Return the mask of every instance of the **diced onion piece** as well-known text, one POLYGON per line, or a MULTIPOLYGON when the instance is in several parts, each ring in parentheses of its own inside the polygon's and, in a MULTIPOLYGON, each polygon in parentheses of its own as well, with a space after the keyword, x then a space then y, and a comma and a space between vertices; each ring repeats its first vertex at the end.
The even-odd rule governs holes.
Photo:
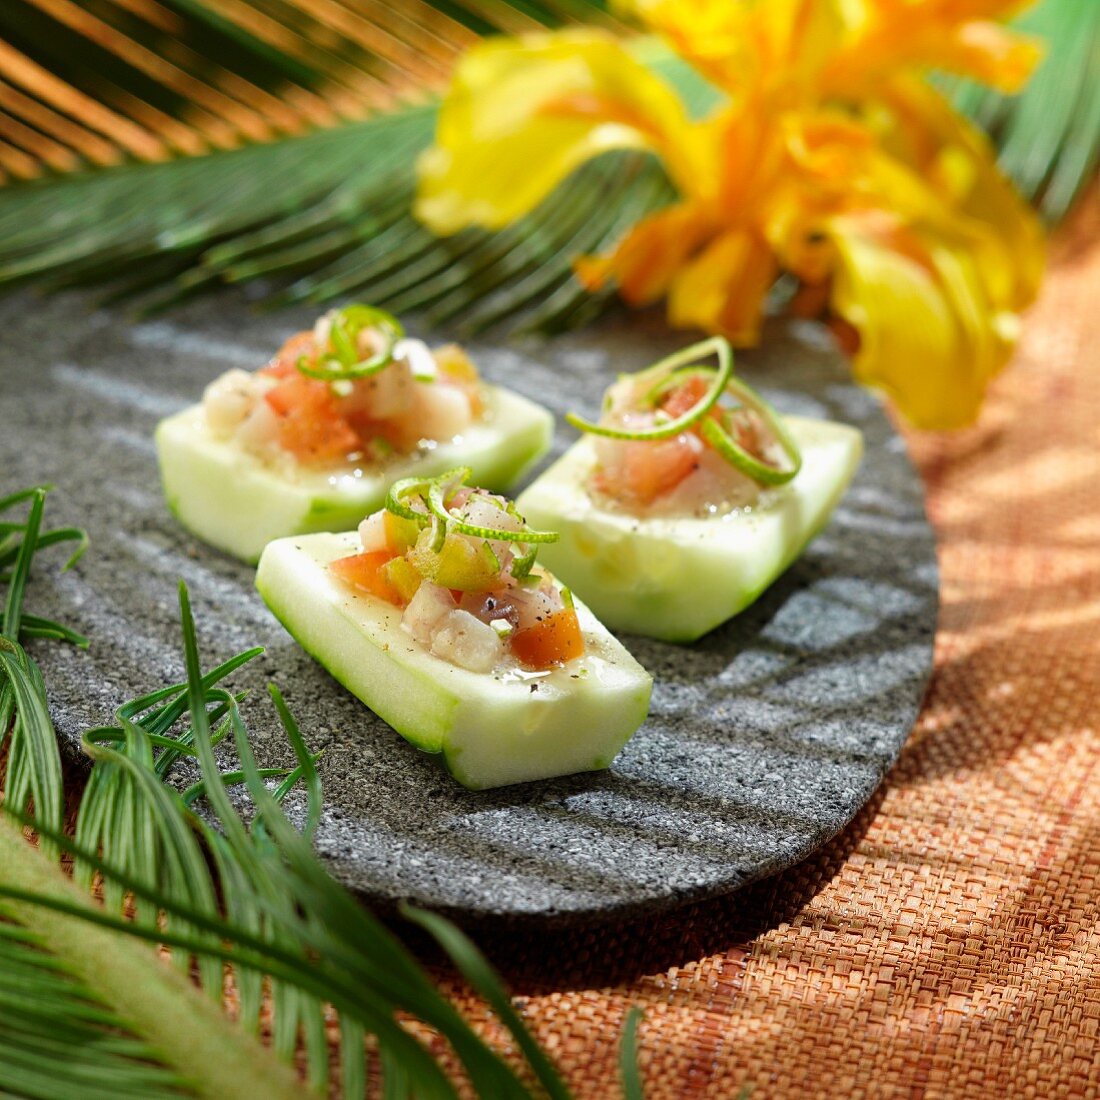
POLYGON ((430 645, 435 628, 448 613, 455 609, 455 600, 448 589, 426 582, 420 586, 405 610, 402 620, 402 626, 415 640, 425 645, 430 645))
POLYGON ((281 419, 265 399, 257 402, 237 431, 237 440, 246 450, 260 451, 275 444, 278 436, 281 419))
POLYGON ((429 382, 437 378, 438 370, 435 358, 427 344, 420 340, 412 338, 406 338, 401 340, 395 345, 393 353, 395 360, 406 362, 411 370, 413 378, 419 382, 429 382))
POLYGON ((317 347, 324 347, 328 342, 333 322, 336 318, 338 313, 337 309, 332 309, 319 316, 314 324, 312 335, 317 347))
POLYGON ((385 521, 386 512, 382 510, 369 515, 359 524, 358 531, 363 553, 371 553, 386 550, 391 548, 385 521))
POLYGON ((251 412, 256 402, 257 393, 254 376, 244 370, 233 369, 224 373, 206 387, 203 397, 203 407, 208 425, 215 434, 224 438, 230 436, 245 420, 251 412))
POLYGON ((417 386, 416 417, 416 428, 422 438, 446 441, 451 440, 467 430, 473 419, 473 414, 470 399, 466 392, 456 385, 417 386))
POLYGON ((483 673, 490 672, 500 661, 504 652, 503 643, 495 630, 466 611, 456 609, 446 614, 436 628, 432 638, 431 649, 434 654, 472 672, 483 673))
POLYGON ((548 619, 562 608, 563 604, 559 593, 552 585, 546 584, 541 579, 532 587, 517 586, 508 590, 508 602, 514 610, 517 631, 523 631, 537 626, 548 619))

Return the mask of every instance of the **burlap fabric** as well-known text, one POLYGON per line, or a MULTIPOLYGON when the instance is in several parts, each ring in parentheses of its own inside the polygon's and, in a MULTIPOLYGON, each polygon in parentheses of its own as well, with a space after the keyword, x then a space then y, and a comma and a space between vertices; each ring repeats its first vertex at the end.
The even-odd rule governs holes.
MULTIPOLYGON (((1042 298, 1029 316, 1018 361, 998 382, 977 428, 953 436, 908 435, 925 482, 942 565, 942 604, 934 678, 919 722, 883 789, 845 833, 810 861, 745 892, 651 922, 559 937, 485 943, 518 994, 527 1018, 582 1098, 617 1096, 616 1041, 629 1004, 645 1008, 640 1057, 651 1100, 734 1097, 748 1084, 755 1100, 791 1097, 1059 1097, 1100 1095, 1100 245, 1100 203, 1091 202, 1056 246, 1042 298)), ((443 979, 466 1012, 484 1020, 483 1010, 457 983, 443 979)))

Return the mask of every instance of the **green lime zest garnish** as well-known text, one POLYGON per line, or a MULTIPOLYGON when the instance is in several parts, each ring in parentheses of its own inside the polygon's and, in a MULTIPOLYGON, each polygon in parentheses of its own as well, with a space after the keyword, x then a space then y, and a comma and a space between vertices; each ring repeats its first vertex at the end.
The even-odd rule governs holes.
POLYGON ((646 393, 643 399, 646 405, 653 407, 659 407, 662 400, 677 388, 693 378, 713 379, 715 371, 713 367, 693 365, 678 368, 658 382, 646 393))
MULTIPOLYGON (((580 430, 605 437, 630 441, 657 441, 670 438, 698 424, 700 435, 719 455, 745 475, 763 485, 778 486, 791 481, 801 469, 802 455, 797 443, 788 431, 776 410, 748 384, 734 376, 732 347, 723 337, 714 337, 684 349, 633 375, 622 375, 620 381, 649 384, 642 401, 651 408, 660 406, 661 399, 690 378, 702 376, 711 380, 705 395, 682 415, 644 429, 625 429, 590 422, 573 414, 566 414, 566 420, 580 430), (708 416, 727 392, 733 395, 741 405, 757 414, 778 443, 788 460, 790 466, 781 468, 762 460, 738 444, 724 426, 721 416, 708 416), (717 368, 698 364, 700 356, 716 353, 719 361, 717 368)), ((609 407, 605 397, 604 412, 609 407)))
POLYGON ((538 542, 533 542, 528 545, 524 554, 513 559, 511 566, 511 575, 518 581, 525 579, 529 574, 536 560, 539 546, 538 542))
POLYGON ((441 553, 446 543, 448 531, 446 522, 438 519, 438 517, 432 516, 430 529, 431 531, 431 538, 429 542, 429 547, 433 554, 437 554, 441 553))
POLYGON ((504 541, 528 544, 547 543, 557 541, 560 537, 559 533, 537 531, 527 527, 517 531, 474 524, 467 522, 457 515, 447 510, 445 502, 446 481, 442 478, 433 480, 426 499, 427 505, 432 514, 448 524, 451 529, 468 536, 497 541, 504 541))
POLYGON ((785 469, 761 460, 737 443, 718 419, 709 418, 702 424, 701 433, 706 442, 722 457, 741 472, 763 485, 774 486, 785 484, 793 479, 801 469, 802 459, 800 448, 783 423, 777 411, 751 387, 739 379, 731 379, 727 387, 740 401, 743 406, 755 412, 773 435, 791 464, 785 469))
POLYGON ((392 363, 395 346, 404 336, 403 326, 392 314, 372 306, 354 304, 337 311, 332 319, 329 336, 332 352, 320 356, 315 364, 304 356, 299 357, 296 366, 303 375, 329 382, 337 382, 358 379, 377 373, 392 363), (384 341, 383 348, 367 359, 360 359, 358 349, 358 336, 366 328, 374 328, 380 331, 384 341))
POLYGON ((395 481, 389 488, 384 506, 390 512, 402 518, 414 521, 421 527, 426 527, 437 518, 449 523, 453 518, 444 508, 444 514, 433 516, 428 499, 433 488, 438 486, 442 494, 447 488, 460 486, 472 475, 469 467, 456 467, 433 478, 411 477, 395 481), (419 499, 425 510, 416 510, 407 502, 407 498, 419 499))
POLYGON ((447 505, 471 475, 470 468, 458 467, 432 478, 406 478, 393 483, 388 492, 384 507, 396 516, 415 522, 419 527, 432 529, 425 545, 434 555, 442 552, 448 536, 452 533, 483 540, 483 545, 499 573, 501 565, 488 542, 510 542, 523 547, 523 553, 513 558, 510 569, 516 581, 526 581, 536 560, 539 545, 559 540, 559 533, 531 530, 512 502, 508 503, 504 510, 523 524, 522 530, 509 530, 469 523, 448 509, 447 505), (413 506, 418 500, 423 510, 413 506))
POLYGON ((639 429, 620 428, 588 421, 572 413, 565 414, 567 422, 582 431, 614 439, 654 441, 672 438, 694 425, 711 410, 725 391, 733 373, 733 354, 729 342, 722 337, 714 337, 678 351, 632 377, 636 381, 651 381, 656 386, 682 368, 692 365, 703 356, 716 353, 719 362, 708 390, 700 400, 683 414, 649 428, 639 429))
POLYGON ((389 488, 384 506, 390 512, 404 519, 410 520, 422 527, 428 526, 432 521, 432 515, 426 511, 417 511, 404 501, 406 497, 423 497, 427 492, 431 484, 431 479, 411 477, 395 481, 389 488))

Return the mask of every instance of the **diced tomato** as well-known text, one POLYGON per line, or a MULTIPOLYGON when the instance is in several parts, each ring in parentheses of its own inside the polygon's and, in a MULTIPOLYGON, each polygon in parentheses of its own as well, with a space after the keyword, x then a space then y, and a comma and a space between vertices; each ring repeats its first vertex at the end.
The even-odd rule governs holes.
POLYGON ((268 390, 265 394, 265 399, 275 412, 281 416, 286 416, 298 408, 310 407, 318 409, 334 403, 330 393, 330 388, 325 382, 298 375, 289 378, 268 390))
POLYGON ((311 357, 316 350, 314 337, 312 331, 308 330, 296 334, 290 337, 271 361, 259 373, 280 378, 293 378, 297 372, 297 361, 302 356, 311 357))
POLYGON ((707 392, 708 386, 707 380, 699 375, 693 375, 666 395, 661 403, 661 410, 669 416, 673 418, 680 416, 687 412, 701 400, 707 392))
POLYGON ((558 664, 562 664, 584 654, 585 647, 576 611, 571 608, 564 608, 547 616, 533 626, 515 633, 511 640, 511 649, 515 657, 526 665, 539 669, 546 669, 558 664))
POLYGON ((280 383, 265 394, 265 400, 281 418, 278 430, 278 444, 304 462, 328 462, 337 461, 360 447, 360 438, 340 414, 336 400, 327 383, 297 375, 280 383))
POLYGON ((673 489, 698 467, 698 455, 692 436, 660 441, 628 441, 617 443, 614 458, 603 462, 594 479, 597 488, 615 498, 645 504, 651 503, 660 495, 673 489))
POLYGON ((334 560, 329 565, 329 569, 342 580, 378 598, 394 604, 403 603, 399 592, 390 584, 383 569, 394 556, 390 551, 377 551, 369 553, 362 553, 334 560))

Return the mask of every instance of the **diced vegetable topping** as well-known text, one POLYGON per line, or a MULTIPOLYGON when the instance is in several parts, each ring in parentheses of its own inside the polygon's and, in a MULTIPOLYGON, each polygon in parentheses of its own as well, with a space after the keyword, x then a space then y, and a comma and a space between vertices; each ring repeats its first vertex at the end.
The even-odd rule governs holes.
POLYGON ((584 643, 575 611, 570 608, 564 608, 551 614, 530 628, 517 632, 511 640, 512 652, 522 663, 541 668, 565 663, 584 653, 584 643))
POLYGON ((393 454, 415 451, 423 440, 453 440, 485 411, 477 369, 453 344, 433 352, 419 340, 405 339, 401 324, 389 314, 369 306, 351 305, 322 316, 312 331, 292 335, 269 365, 257 372, 230 371, 210 385, 203 399, 208 426, 217 437, 235 439, 242 447, 268 460, 288 456, 302 464, 380 463, 393 454))
POLYGON ((339 412, 337 399, 327 384, 300 377, 294 377, 282 382, 266 393, 264 398, 278 416, 277 439, 280 446, 304 462, 336 462, 359 446, 359 437, 339 412))
POLYGON ((348 583, 388 602, 396 602, 400 597, 398 590, 390 581, 387 567, 393 555, 388 550, 359 554, 334 561, 331 567, 334 573, 348 583))
POLYGON ((386 311, 363 305, 351 305, 330 314, 327 341, 312 357, 304 353, 296 360, 296 367, 303 375, 329 382, 336 382, 362 378, 378 372, 393 362, 395 345, 404 335, 404 329, 398 320, 386 311), (370 349, 364 354, 364 341, 370 349))
MULTIPOLYGON (((732 348, 724 338, 714 337, 675 354, 637 374, 632 381, 636 384, 641 382, 656 383, 704 354, 717 353, 720 363, 708 387, 695 403, 678 415, 670 415, 658 401, 650 396, 649 401, 657 410, 648 426, 620 426, 613 423, 592 423, 574 414, 566 414, 567 421, 581 430, 606 437, 627 440, 656 440, 672 438, 701 420, 715 405, 724 392, 732 376, 733 364, 732 348)), ((654 392, 649 388, 647 396, 654 392)))
POLYGON ((733 374, 733 352, 726 339, 715 337, 684 349, 635 374, 623 377, 608 390, 600 422, 594 423, 572 414, 566 418, 575 426, 597 437, 598 464, 591 485, 596 491, 627 505, 649 507, 664 497, 681 504, 686 511, 715 511, 719 500, 747 503, 764 487, 786 484, 796 476, 802 464, 800 450, 777 413, 754 389, 733 374), (707 366, 698 361, 707 355, 717 355, 718 366, 707 366))
POLYGON ((483 673, 497 667, 507 657, 532 669, 548 669, 584 655, 584 640, 568 589, 560 591, 548 574, 531 572, 539 544, 557 540, 557 534, 531 530, 508 499, 463 484, 469 473, 464 467, 431 479, 407 479, 392 485, 385 510, 365 518, 359 529, 364 552, 331 562, 330 568, 344 583, 404 609, 403 626, 417 641, 458 666, 483 673))

